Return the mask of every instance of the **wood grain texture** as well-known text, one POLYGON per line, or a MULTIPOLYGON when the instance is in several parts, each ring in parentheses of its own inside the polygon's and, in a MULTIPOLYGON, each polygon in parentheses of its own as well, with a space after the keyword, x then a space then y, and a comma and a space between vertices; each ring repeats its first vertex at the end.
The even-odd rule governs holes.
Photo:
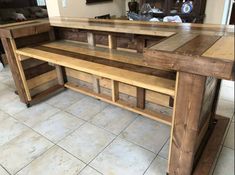
POLYGON ((181 47, 176 50, 175 52, 178 53, 185 55, 195 56, 200 56, 209 48, 221 37, 217 36, 214 36, 200 35, 195 38, 191 40, 181 47))
POLYGON ((128 110, 139 114, 145 116, 154 120, 159 121, 168 125, 171 125, 171 117, 163 114, 158 114, 158 113, 147 110, 144 110, 131 105, 126 102, 119 100, 115 102, 112 101, 112 98, 103 94, 98 94, 93 92, 93 91, 86 88, 81 87, 72 83, 66 83, 65 86, 67 88, 84 94, 87 95, 100 99, 106 102, 123 108, 128 110))
POLYGON ((223 37, 220 39, 211 47, 203 54, 203 56, 208 57, 215 58, 219 58, 227 60, 232 60, 233 62, 235 58, 234 53, 234 37, 230 37, 226 36, 228 37, 223 37))
POLYGON ((160 66, 163 68, 168 69, 185 72, 191 73, 199 75, 208 76, 214 77, 220 79, 226 79, 231 80, 233 77, 234 61, 227 60, 221 59, 196 56, 191 56, 179 54, 176 54, 168 52, 159 51, 145 50, 145 57, 144 59, 146 63, 146 65, 151 65, 152 67, 156 66, 156 68, 160 66))
POLYGON ((175 100, 175 104, 173 117, 171 141, 170 146, 169 168, 168 170, 169 174, 180 175, 188 175, 192 173, 192 171, 196 149, 196 143, 198 135, 199 125, 199 119, 202 106, 203 94, 205 88, 206 78, 202 76, 185 73, 180 72, 178 74, 176 95, 175 100))
POLYGON ((150 49, 154 50, 171 51, 175 51, 175 50, 183 45, 197 36, 199 35, 197 34, 184 33, 180 33, 178 34, 171 36, 173 37, 168 38, 165 40, 149 48, 150 49))
POLYGON ((145 104, 146 100, 145 95, 146 97, 145 90, 145 89, 137 87, 137 107, 143 109, 145 108, 145 104))
MULTIPOLYGON (((115 85, 113 86, 116 86, 115 91, 116 96, 118 96, 117 92, 116 91, 118 90, 120 94, 121 93, 126 94, 133 97, 136 97, 137 92, 135 87, 115 81, 104 78, 102 78, 99 83, 102 88, 111 89, 112 85, 112 81, 115 85), (117 87, 118 85, 118 88, 117 87)), ((170 97, 166 95, 162 94, 152 91, 146 90, 146 101, 164 106, 169 107, 169 103, 170 97)), ((82 72, 66 68, 66 74, 67 76, 92 84, 93 81, 92 76, 93 75, 82 72)))
POLYGON ((158 92, 172 96, 174 96, 174 90, 175 82, 172 80, 170 80, 153 76, 143 74, 125 70, 113 67, 103 65, 90 62, 76 59, 66 56, 43 51, 37 49, 29 48, 25 48, 23 49, 17 50, 17 53, 21 55, 28 56, 44 61, 56 64, 62 66, 82 71, 93 74, 99 76, 112 79, 118 81, 136 86, 137 86, 158 92))

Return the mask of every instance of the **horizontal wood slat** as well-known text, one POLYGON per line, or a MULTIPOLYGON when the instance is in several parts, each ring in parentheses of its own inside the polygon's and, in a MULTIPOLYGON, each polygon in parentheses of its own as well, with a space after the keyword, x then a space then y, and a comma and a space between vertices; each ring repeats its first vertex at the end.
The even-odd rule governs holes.
POLYGON ((159 121, 168 125, 171 125, 171 117, 163 114, 158 114, 154 112, 148 110, 137 108, 136 106, 132 106, 123 101, 119 100, 118 100, 115 102, 112 101, 112 97, 111 97, 101 94, 94 93, 94 92, 85 88, 80 87, 72 83, 66 83, 65 86, 66 88, 82 93, 96 98, 101 99, 104 101, 112 104, 123 108, 128 110, 142 115, 157 121, 159 121))
POLYGON ((103 65, 86 61, 81 60, 72 58, 67 56, 47 52, 32 48, 24 48, 16 51, 17 53, 21 55, 28 56, 44 61, 56 64, 62 66, 89 73, 99 76, 122 82, 125 83, 136 86, 151 90, 172 96, 174 96, 175 81, 162 78, 148 75, 134 72, 113 67, 103 65))
POLYGON ((50 81, 54 79, 57 79, 57 75, 55 70, 52 70, 52 71, 45 73, 32 79, 28 80, 27 81, 27 82, 29 89, 32 89, 40 85, 50 81))

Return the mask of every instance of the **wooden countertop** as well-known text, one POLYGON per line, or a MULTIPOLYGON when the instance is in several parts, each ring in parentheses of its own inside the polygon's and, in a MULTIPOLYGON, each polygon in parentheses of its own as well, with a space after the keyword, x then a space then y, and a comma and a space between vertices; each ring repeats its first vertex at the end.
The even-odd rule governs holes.
POLYGON ((58 27, 73 28, 80 29, 93 30, 109 32, 124 33, 138 34, 142 35, 159 36, 163 36, 168 37, 173 35, 177 33, 184 33, 186 32, 199 34, 216 35, 222 36, 225 35, 233 35, 234 30, 234 26, 217 25, 209 24, 201 24, 179 23, 174 23, 152 22, 135 21, 123 20, 114 20, 100 19, 78 18, 54 17, 50 18, 50 22, 51 26, 58 27))

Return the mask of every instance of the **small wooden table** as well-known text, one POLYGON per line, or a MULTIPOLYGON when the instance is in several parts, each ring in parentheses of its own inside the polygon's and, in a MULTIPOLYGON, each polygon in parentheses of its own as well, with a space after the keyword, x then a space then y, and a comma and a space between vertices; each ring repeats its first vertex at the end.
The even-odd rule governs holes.
MULTIPOLYGON (((172 175, 209 174, 224 134, 228 120, 215 115, 220 87, 221 79, 234 80, 234 26, 229 26, 198 24, 157 23, 115 20, 104 20, 69 18, 53 18, 49 20, 51 26, 44 24, 39 24, 35 26, 23 26, 19 27, 20 35, 16 34, 15 27, 0 31, 0 35, 6 50, 12 48, 8 53, 10 64, 18 69, 16 82, 22 85, 22 89, 29 93, 23 96, 26 103, 34 99, 30 97, 31 89, 27 88, 32 81, 26 79, 27 75, 22 68, 22 63, 33 58, 40 61, 53 63, 56 67, 50 69, 46 66, 50 74, 36 75, 33 82, 37 83, 42 80, 48 84, 46 76, 51 79, 58 78, 57 84, 91 95, 95 97, 144 115, 170 125, 171 129, 168 174, 172 175), (170 119, 151 115, 145 111, 145 100, 171 108, 173 113, 170 119), (28 45, 16 45, 18 36, 37 35, 45 32, 49 33, 48 43, 43 43, 36 46, 28 45), (93 84, 93 94, 67 83, 70 77, 84 81, 88 81, 93 84), (137 98, 137 105, 133 107, 118 103, 116 95, 121 92, 137 98), (112 91, 110 100, 99 94, 101 88, 109 88, 107 78, 112 78, 112 91), (126 77, 117 76, 120 69, 134 72, 130 83, 126 77), (154 88, 150 82, 151 76, 164 77, 163 83, 157 84, 158 88, 154 88), (117 80, 137 87, 137 91, 124 86, 117 88, 117 80), (175 83, 174 91, 170 91, 166 86, 166 82, 170 84, 175 83), (138 81, 138 76, 143 74, 148 75, 145 81, 138 81), (101 69, 100 65, 104 65, 112 74, 101 69), (148 88, 157 91, 157 93, 148 90, 148 88), (92 70, 92 65, 99 65, 92 70), (115 73, 109 66, 114 67, 115 73), (97 75, 105 77, 100 79, 97 75), (9 35, 3 35, 8 31, 9 35), (147 86, 142 82, 148 82, 147 86), (169 92, 166 97, 165 92, 169 92), (213 146, 212 150, 208 151, 213 146)), ((55 92, 52 87, 48 94, 55 92)))

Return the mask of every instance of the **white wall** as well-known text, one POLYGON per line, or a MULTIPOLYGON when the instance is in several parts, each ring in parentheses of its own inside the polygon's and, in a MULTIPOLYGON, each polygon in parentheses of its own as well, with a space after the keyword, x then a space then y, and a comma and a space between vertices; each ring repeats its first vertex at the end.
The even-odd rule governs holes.
POLYGON ((48 13, 50 17, 59 16, 60 16, 60 12, 59 7, 58 0, 46 0, 46 2, 48 13))
POLYGON ((233 0, 207 0, 206 11, 205 23, 218 24, 226 24, 227 20, 227 17, 229 13, 231 1, 233 0))
POLYGON ((124 15, 125 15, 125 0, 113 0, 113 2, 108 2, 100 3, 96 4, 86 5, 86 0, 47 0, 47 4, 48 8, 49 16, 55 16, 78 17, 88 17, 93 18, 96 16, 107 14, 115 15, 118 17, 124 15), (58 8, 59 10, 59 16, 58 13, 58 8), (66 6, 62 5, 65 4, 66 6))

